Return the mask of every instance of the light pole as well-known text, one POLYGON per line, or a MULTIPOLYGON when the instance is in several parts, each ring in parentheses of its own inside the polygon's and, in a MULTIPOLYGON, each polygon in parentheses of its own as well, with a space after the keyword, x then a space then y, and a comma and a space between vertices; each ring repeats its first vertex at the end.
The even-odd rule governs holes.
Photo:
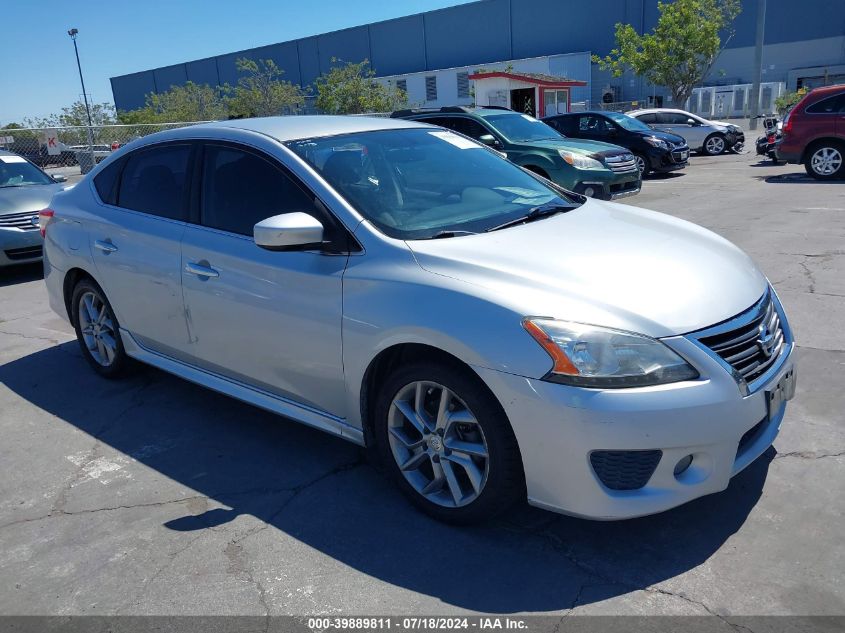
POLYGON ((91 115, 81 67, 76 39, 78 34, 78 29, 72 28, 66 32, 72 38, 75 54, 82 90, 84 103, 88 122, 87 135, 89 147, 89 151, 91 155, 91 159, 93 162, 93 136, 91 115))

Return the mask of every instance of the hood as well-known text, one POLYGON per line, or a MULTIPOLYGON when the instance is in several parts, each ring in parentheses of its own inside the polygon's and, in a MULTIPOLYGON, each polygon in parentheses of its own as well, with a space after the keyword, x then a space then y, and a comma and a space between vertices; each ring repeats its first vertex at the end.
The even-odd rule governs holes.
POLYGON ((534 141, 519 144, 526 149, 541 147, 555 151, 559 149, 587 155, 611 152, 624 152, 629 153, 629 150, 619 146, 608 143, 598 141, 579 139, 568 137, 558 139, 551 139, 534 141))
POLYGON ((0 188, 0 215, 33 211, 39 211, 48 206, 54 194, 69 186, 65 184, 58 183, 46 185, 35 185, 15 187, 6 187, 0 188))
POLYGON ((438 240, 408 241, 422 269, 477 286, 477 293, 524 316, 544 316, 623 329, 658 337, 682 334, 721 322, 747 309, 764 294, 768 282, 747 255, 725 239, 701 227, 670 216, 625 205, 590 200, 575 210, 533 222, 489 233, 438 240))
POLYGON ((682 144, 686 144, 686 140, 679 135, 673 133, 661 131, 656 129, 654 129, 649 132, 643 131, 635 131, 634 133, 643 137, 644 138, 649 137, 653 137, 676 145, 680 143, 682 144))

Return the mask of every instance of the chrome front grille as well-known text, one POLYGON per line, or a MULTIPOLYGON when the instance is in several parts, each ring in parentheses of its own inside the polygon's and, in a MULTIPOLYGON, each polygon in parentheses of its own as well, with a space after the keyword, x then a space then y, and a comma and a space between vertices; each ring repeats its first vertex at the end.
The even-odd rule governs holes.
POLYGON ((777 361, 787 342, 786 335, 771 295, 767 293, 765 297, 751 309, 732 320, 733 327, 710 334, 706 331, 698 337, 699 341, 717 355, 748 383, 760 377, 777 361))
POLYGON ((638 170, 634 156, 631 154, 617 154, 615 155, 604 156, 604 160, 610 170, 617 173, 624 173, 638 170))
POLYGON ((27 212, 0 215, 0 228, 15 228, 26 231, 39 229, 38 218, 38 212, 31 211, 27 212))

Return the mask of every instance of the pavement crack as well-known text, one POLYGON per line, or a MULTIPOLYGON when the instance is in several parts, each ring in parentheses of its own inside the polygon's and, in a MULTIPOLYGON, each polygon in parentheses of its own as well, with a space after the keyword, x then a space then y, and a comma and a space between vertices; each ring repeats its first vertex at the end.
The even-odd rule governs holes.
POLYGON ((828 458, 836 458, 845 456, 845 451, 834 453, 824 453, 808 451, 792 451, 794 452, 777 453, 774 457, 774 459, 779 459, 792 457, 809 460, 814 460, 828 458))
POLYGON ((0 334, 18 337, 27 340, 44 341, 52 344, 53 345, 59 346, 63 343, 57 339, 53 338, 44 337, 24 334, 19 332, 11 332, 7 330, 0 330, 0 334))

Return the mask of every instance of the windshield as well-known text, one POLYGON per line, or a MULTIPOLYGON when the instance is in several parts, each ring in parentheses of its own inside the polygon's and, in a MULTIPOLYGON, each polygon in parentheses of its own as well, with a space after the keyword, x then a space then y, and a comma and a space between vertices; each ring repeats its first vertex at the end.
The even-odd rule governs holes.
POLYGON ((447 237, 464 232, 478 233, 524 215, 539 205, 577 206, 571 199, 501 157, 494 151, 462 136, 446 130, 408 128, 366 132, 288 142, 287 146, 311 165, 368 220, 389 236, 408 240, 447 237))
POLYGON ((520 142, 552 139, 557 140, 561 139, 561 135, 554 129, 545 123, 527 115, 510 112, 496 115, 485 116, 484 119, 511 142, 520 142))
POLYGON ((611 112, 604 112, 605 115, 623 128, 630 131, 641 131, 650 133, 654 131, 653 129, 641 121, 633 117, 621 113, 611 112))
POLYGON ((53 184, 54 181, 40 170, 20 156, 12 155, 0 155, 0 188, 9 187, 15 187, 33 185, 40 185, 53 184))

